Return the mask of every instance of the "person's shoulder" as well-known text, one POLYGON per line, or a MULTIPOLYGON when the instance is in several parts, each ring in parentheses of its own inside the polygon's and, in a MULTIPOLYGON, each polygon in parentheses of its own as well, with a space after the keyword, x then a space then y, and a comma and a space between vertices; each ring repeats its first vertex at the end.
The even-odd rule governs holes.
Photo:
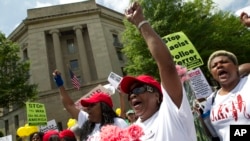
POLYGON ((115 117, 114 120, 116 122, 126 122, 125 119, 124 119, 120 117, 115 117))
POLYGON ((114 120, 115 123, 114 124, 120 127, 124 128, 128 126, 128 124, 125 120, 125 119, 119 117, 115 117, 114 120))

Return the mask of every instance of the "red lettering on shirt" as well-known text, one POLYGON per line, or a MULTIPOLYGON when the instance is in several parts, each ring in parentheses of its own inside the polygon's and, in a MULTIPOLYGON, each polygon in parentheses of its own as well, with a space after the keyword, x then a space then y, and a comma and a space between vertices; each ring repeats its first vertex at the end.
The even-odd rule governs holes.
POLYGON ((246 112, 246 108, 245 101, 243 101, 241 94, 237 95, 236 100, 231 101, 227 103, 220 104, 218 109, 212 109, 211 112, 211 121, 217 121, 225 119, 232 118, 236 121, 238 121, 238 119, 239 113, 243 113, 243 114, 246 119, 250 119, 250 113, 248 113, 246 112))

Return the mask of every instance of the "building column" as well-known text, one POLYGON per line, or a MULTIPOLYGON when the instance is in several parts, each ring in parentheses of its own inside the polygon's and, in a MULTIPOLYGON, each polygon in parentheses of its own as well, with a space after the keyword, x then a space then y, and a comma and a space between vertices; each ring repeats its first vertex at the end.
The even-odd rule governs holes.
MULTIPOLYGON (((64 67, 63 66, 63 62, 62 51, 60 43, 60 37, 59 39, 60 33, 58 29, 54 29, 49 32, 52 36, 53 42, 54 47, 55 57, 56 64, 55 69, 58 69, 61 73, 62 78, 66 80, 64 67)), ((66 82, 65 80, 64 83, 66 82)))
POLYGON ((91 81, 91 76, 89 64, 87 55, 86 48, 84 44, 83 36, 82 31, 82 26, 78 25, 76 26, 73 27, 73 28, 75 31, 76 36, 78 45, 80 60, 81 66, 80 64, 81 68, 81 69, 83 73, 83 81, 88 83, 89 82, 91 81))

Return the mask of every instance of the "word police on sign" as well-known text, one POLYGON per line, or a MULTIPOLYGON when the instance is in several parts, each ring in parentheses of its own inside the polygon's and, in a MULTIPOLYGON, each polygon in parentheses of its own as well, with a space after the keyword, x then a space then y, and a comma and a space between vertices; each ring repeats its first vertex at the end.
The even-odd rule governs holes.
POLYGON ((250 125, 230 125, 230 141, 238 141, 236 140, 245 141, 249 141, 250 137, 250 125))
POLYGON ((183 66, 184 66, 189 70, 196 68, 203 65, 204 64, 201 57, 194 46, 193 45, 186 35, 182 32, 177 32, 165 36, 162 38, 163 40, 166 44, 170 51, 176 65, 177 64, 183 66))

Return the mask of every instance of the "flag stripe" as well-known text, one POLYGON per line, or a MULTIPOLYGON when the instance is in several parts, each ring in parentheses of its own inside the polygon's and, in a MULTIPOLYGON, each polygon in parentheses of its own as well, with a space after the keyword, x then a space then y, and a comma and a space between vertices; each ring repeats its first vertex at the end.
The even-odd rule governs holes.
POLYGON ((75 75, 71 70, 72 69, 69 69, 71 80, 73 87, 79 90, 81 85, 78 79, 75 75))

